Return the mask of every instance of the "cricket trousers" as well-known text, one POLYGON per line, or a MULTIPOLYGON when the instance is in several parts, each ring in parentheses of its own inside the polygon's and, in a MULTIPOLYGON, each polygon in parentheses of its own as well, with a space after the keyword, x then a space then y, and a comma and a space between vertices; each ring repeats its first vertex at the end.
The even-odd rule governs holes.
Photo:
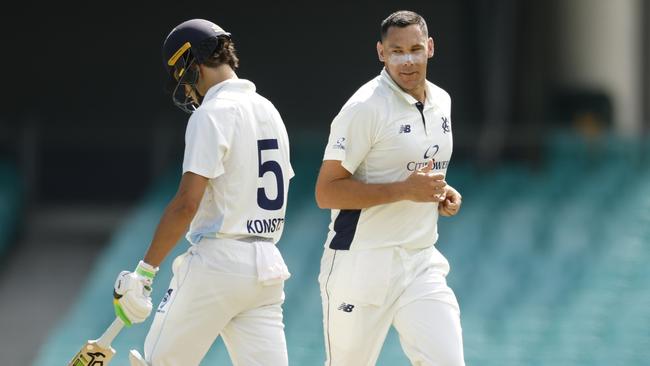
POLYGON ((375 365, 390 327, 394 326, 399 336, 401 347, 413 366, 464 366, 464 360, 459 307, 455 295, 446 282, 449 266, 448 262, 434 246, 424 249, 407 249, 396 247, 361 250, 335 250, 326 248, 322 258, 319 279, 323 308, 324 336, 326 352, 325 366, 370 366, 375 365))
POLYGON ((288 361, 282 310, 284 281, 280 280, 273 284, 264 284, 258 280, 255 247, 249 243, 226 239, 204 239, 175 259, 172 266, 173 276, 168 290, 157 309, 155 317, 145 341, 145 359, 151 366, 194 366, 199 364, 217 337, 222 337, 234 366, 287 366, 288 361))

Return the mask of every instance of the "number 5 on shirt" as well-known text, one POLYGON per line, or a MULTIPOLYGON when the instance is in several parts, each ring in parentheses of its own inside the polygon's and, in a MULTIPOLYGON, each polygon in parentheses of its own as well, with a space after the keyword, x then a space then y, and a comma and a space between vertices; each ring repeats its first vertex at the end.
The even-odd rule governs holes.
POLYGON ((262 150, 278 150, 278 143, 277 139, 262 139, 257 141, 258 149, 259 178, 263 177, 265 173, 269 172, 275 175, 277 186, 277 197, 274 199, 269 199, 263 187, 258 187, 257 194, 257 203, 262 209, 269 210, 276 210, 281 209, 284 203, 284 190, 282 169, 279 163, 274 160, 262 161, 262 150))

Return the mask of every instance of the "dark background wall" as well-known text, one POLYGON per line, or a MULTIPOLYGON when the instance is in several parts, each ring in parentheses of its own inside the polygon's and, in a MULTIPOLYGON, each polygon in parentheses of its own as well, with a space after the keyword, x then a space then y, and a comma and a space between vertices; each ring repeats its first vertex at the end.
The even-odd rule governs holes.
POLYGON ((474 25, 477 15, 471 0, 458 1, 344 2, 267 2, 141 3, 92 2, 76 4, 42 4, 24 7, 15 14, 2 14, 4 88, 0 113, 3 152, 21 161, 26 175, 32 178, 33 199, 62 201, 79 200, 130 200, 138 196, 159 172, 182 153, 183 133, 187 117, 172 105, 169 95, 164 92, 165 77, 160 50, 163 39, 175 25, 189 18, 200 17, 212 20, 233 34, 242 61, 238 75, 256 82, 259 93, 270 99, 282 114, 292 140, 323 146, 331 120, 348 97, 361 85, 378 74, 381 68, 375 49, 381 20, 393 11, 406 8, 419 12, 427 19, 431 35, 436 41, 436 54, 430 63, 429 79, 450 92, 454 98, 453 116, 458 147, 463 146, 464 131, 471 131, 480 113, 478 99, 477 33, 474 25))
POLYGON ((160 48, 167 33, 182 21, 197 17, 210 19, 232 33, 242 62, 238 75, 256 82, 259 93, 272 100, 283 116, 295 151, 302 146, 322 149, 330 122, 351 93, 381 70, 375 49, 381 20, 397 9, 412 9, 425 17, 437 51, 429 64, 429 79, 452 94, 455 159, 469 159, 489 165, 505 158, 534 160, 547 124, 552 88, 549 72, 553 67, 554 45, 549 43, 554 20, 550 15, 555 2, 519 2, 514 0, 384 1, 319 2, 153 2, 21 3, 11 11, 2 12, 0 24, 3 82, 0 113, 0 155, 17 161, 27 185, 29 199, 38 202, 98 202, 133 201, 168 167, 181 159, 186 116, 174 107, 164 90, 165 78, 160 48))

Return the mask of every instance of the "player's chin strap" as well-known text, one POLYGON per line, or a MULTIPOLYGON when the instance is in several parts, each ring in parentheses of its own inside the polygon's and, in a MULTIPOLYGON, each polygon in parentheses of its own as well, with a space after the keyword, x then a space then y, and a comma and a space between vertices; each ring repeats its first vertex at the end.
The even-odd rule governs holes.
POLYGON ((130 350, 129 356, 130 366, 150 366, 144 359, 140 354, 138 351, 133 349, 134 350, 130 350))

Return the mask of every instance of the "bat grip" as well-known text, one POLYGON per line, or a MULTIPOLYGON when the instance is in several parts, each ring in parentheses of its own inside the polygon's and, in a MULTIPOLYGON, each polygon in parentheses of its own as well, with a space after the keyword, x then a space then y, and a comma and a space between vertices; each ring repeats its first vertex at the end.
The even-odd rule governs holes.
POLYGON ((124 325, 121 319, 118 318, 117 317, 96 342, 100 347, 105 348, 109 348, 112 342, 122 329, 124 325))

